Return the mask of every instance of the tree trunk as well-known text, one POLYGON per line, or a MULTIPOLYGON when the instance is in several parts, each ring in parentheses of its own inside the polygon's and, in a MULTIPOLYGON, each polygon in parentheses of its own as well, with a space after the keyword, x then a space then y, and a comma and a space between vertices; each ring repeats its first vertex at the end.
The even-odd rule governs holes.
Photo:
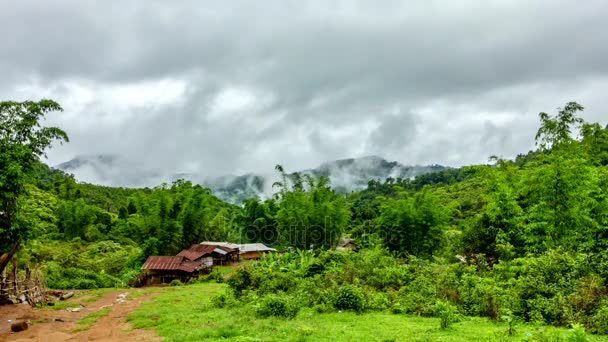
POLYGON ((15 293, 17 294, 19 293, 17 277, 17 266, 16 259, 14 258, 12 258, 12 266, 13 266, 12 270, 13 288, 15 293))
POLYGON ((0 273, 3 273, 6 267, 15 254, 18 250, 20 246, 20 241, 17 241, 15 244, 8 253, 4 253, 0 255, 0 273))

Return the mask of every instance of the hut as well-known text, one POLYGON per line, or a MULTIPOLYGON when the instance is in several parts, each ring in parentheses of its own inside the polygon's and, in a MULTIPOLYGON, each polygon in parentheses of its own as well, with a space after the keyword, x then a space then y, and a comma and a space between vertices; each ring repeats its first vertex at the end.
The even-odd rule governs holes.
POLYGON ((226 247, 234 249, 238 249, 240 260, 253 260, 260 259, 262 255, 272 252, 276 252, 276 249, 267 246, 261 243, 238 244, 227 242, 218 242, 206 241, 201 243, 202 245, 206 245, 226 247))
POLYGON ((353 240, 349 239, 340 239, 336 248, 336 250, 342 250, 340 251, 348 250, 357 251, 357 245, 353 240))
POLYGON ((193 265, 188 263, 186 259, 182 256, 149 256, 142 267, 142 269, 146 271, 146 275, 143 281, 143 285, 150 285, 168 283, 176 279, 185 282, 197 273, 197 268, 193 265))
POLYGON ((182 251, 177 256, 182 256, 198 267, 210 267, 214 265, 228 265, 238 261, 238 249, 225 246, 205 244, 192 244, 189 248, 182 251))
POLYGON ((260 259, 262 255, 272 252, 276 252, 276 249, 267 246, 261 243, 251 243, 249 244, 241 244, 239 247, 239 252, 241 260, 255 260, 260 259))

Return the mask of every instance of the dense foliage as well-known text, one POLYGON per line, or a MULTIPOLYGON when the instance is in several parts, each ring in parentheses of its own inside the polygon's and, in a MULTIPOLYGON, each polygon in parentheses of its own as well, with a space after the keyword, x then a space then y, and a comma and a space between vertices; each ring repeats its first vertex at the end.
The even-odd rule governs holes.
POLYGON ((277 166, 281 179, 274 199, 248 199, 240 207, 224 203, 211 194, 210 190, 183 180, 150 189, 113 188, 77 183, 74 178, 40 164, 31 168, 20 213, 30 224, 31 237, 19 257, 21 265, 41 265, 52 287, 97 287, 131 283, 148 255, 172 255, 190 244, 206 240, 227 240, 237 242, 262 242, 288 252, 240 269, 228 282, 233 291, 214 301, 220 306, 235 302, 253 306, 260 316, 294 317, 301 307, 309 306, 320 312, 340 310, 359 312, 378 310, 445 318, 446 326, 460 315, 486 316, 496 320, 504 317, 562 325, 579 323, 596 332, 607 333, 608 311, 608 191, 608 127, 582 121, 577 114, 583 107, 570 102, 554 116, 541 112, 537 139, 538 149, 518 156, 514 161, 493 158, 490 164, 451 169, 409 179, 370 180, 367 189, 344 196, 332 190, 326 178, 317 179, 304 175, 287 175, 277 166), (359 247, 358 253, 332 251, 340 238, 353 238, 359 247))
POLYGON ((56 127, 41 127, 40 122, 48 112, 63 110, 56 102, 49 100, 42 100, 38 102, 29 101, 21 102, 0 102, 0 237, 0 273, 4 270, 8 260, 18 248, 21 240, 28 238, 31 232, 28 228, 27 218, 21 215, 19 209, 20 202, 24 193, 27 175, 31 172, 39 159, 54 141, 68 141, 67 133, 56 127))

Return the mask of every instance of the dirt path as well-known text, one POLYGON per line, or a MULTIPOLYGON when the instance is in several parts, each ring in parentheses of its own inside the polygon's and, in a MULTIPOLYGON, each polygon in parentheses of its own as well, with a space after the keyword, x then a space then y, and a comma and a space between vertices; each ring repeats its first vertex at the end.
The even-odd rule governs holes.
POLYGON ((155 295, 149 293, 135 299, 120 303, 116 302, 118 294, 134 292, 134 290, 108 292, 95 302, 85 303, 85 307, 79 312, 70 312, 63 310, 34 309, 26 305, 16 305, 0 306, 0 341, 160 341, 161 339, 152 330, 133 329, 126 321, 127 315, 138 307, 141 302, 151 299, 155 295), (109 314, 99 319, 90 329, 79 332, 72 332, 78 326, 75 322, 85 317, 89 314, 105 308, 111 309, 109 314), (7 320, 29 320, 34 322, 27 331, 10 334, 10 325, 7 320))

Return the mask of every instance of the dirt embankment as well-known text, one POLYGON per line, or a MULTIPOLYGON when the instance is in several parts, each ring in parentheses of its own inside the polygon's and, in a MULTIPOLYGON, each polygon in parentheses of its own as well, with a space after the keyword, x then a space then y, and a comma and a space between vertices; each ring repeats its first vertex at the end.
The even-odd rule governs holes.
POLYGON ((148 300, 154 294, 147 294, 132 300, 120 301, 118 295, 131 292, 134 290, 108 292, 96 301, 87 303, 83 302, 83 306, 79 312, 69 312, 65 310, 34 309, 27 305, 8 305, 0 306, 0 341, 159 341, 161 340, 152 330, 133 329, 126 321, 127 315, 138 307, 141 302, 148 300), (107 316, 102 317, 87 330, 77 332, 73 331, 80 327, 76 322, 90 314, 109 307, 110 311, 107 316), (31 322, 29 329, 18 333, 11 333, 9 320, 25 320, 31 322))

